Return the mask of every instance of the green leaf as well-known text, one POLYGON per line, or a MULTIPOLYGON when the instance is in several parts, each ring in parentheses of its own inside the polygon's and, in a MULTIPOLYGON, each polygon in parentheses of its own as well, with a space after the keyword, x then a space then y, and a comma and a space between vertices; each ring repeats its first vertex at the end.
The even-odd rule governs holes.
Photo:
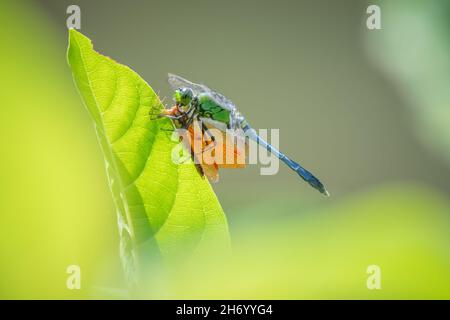
POLYGON ((151 272, 149 268, 160 260, 167 261, 178 260, 180 253, 191 257, 210 248, 221 252, 229 250, 229 237, 226 219, 221 207, 208 181, 200 176, 193 164, 176 165, 172 160, 171 153, 178 142, 171 139, 172 134, 165 129, 170 128, 171 124, 169 119, 151 120, 149 116, 150 110, 157 110, 164 107, 155 93, 146 82, 130 69, 94 51, 90 40, 76 30, 69 30, 68 60, 77 87, 94 122, 99 141, 104 155, 110 185, 117 210, 121 243, 121 254, 128 280, 141 279, 151 272))

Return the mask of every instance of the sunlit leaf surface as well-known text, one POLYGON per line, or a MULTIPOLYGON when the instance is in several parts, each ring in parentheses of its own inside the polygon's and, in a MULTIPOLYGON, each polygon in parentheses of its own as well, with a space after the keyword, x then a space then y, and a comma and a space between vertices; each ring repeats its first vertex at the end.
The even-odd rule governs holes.
POLYGON ((142 266, 138 271, 140 275, 146 272, 142 265, 147 266, 160 259, 169 260, 181 253, 185 255, 195 254, 202 248, 217 246, 216 250, 226 250, 228 246, 228 233, 226 220, 221 207, 208 182, 198 174, 193 164, 176 165, 172 160, 171 155, 175 143, 171 138, 172 134, 165 129, 170 128, 169 120, 165 119, 154 121, 150 120, 149 111, 163 107, 158 97, 146 82, 130 69, 94 51, 90 40, 75 30, 71 30, 69 34, 68 60, 77 86, 95 124, 96 130, 104 155, 111 188, 118 213, 119 227, 121 239, 121 251, 128 277, 134 277, 137 266, 142 266))

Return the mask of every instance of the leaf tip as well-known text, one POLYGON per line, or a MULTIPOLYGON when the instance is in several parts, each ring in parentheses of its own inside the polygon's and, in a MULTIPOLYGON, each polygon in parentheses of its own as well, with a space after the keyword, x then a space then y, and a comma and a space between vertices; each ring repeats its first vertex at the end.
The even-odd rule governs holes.
POLYGON ((78 48, 79 51, 80 46, 86 45, 90 47, 92 47, 92 43, 90 39, 85 36, 80 32, 75 29, 72 28, 68 30, 68 39, 67 60, 70 66, 71 64, 72 58, 74 54, 74 49, 78 48))

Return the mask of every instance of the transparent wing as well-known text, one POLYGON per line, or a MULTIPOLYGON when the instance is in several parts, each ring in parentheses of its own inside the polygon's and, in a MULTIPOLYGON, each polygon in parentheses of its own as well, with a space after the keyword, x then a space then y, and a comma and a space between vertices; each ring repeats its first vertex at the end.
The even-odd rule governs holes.
POLYGON ((172 89, 175 90, 182 87, 186 87, 190 88, 197 94, 206 92, 208 88, 205 86, 191 82, 190 81, 179 76, 174 74, 169 73, 168 76, 168 81, 172 89))
POLYGON ((223 95, 208 87, 202 84, 197 84, 192 82, 177 75, 169 73, 168 76, 168 81, 172 89, 175 90, 181 87, 187 87, 192 89, 196 94, 205 93, 209 95, 217 104, 228 110, 236 110, 236 107, 232 101, 227 98, 223 95))

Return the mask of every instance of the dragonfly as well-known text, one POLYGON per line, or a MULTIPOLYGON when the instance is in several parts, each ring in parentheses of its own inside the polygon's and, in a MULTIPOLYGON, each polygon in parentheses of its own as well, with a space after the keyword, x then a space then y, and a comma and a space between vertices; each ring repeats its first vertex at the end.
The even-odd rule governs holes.
MULTIPOLYGON (((186 129, 192 136, 195 131, 196 126, 200 126, 202 136, 202 147, 208 148, 215 140, 214 136, 208 136, 210 128, 218 129, 222 132, 231 132, 235 131, 242 132, 244 136, 260 145, 278 158, 310 185, 324 195, 329 196, 329 193, 321 182, 310 172, 259 136, 254 128, 252 128, 233 102, 222 94, 210 88, 205 85, 192 82, 177 75, 168 73, 168 82, 174 92, 173 96, 175 104, 172 108, 163 109, 163 111, 157 115, 158 118, 163 117, 171 119, 177 129, 186 129)), ((218 180, 218 168, 224 165, 199 164, 198 168, 200 172, 214 182, 218 180)), ((235 148, 232 152, 238 155, 243 151, 235 148)), ((229 153, 229 151, 225 145, 224 151, 229 153)), ((194 158, 196 156, 191 150, 191 154, 194 158)), ((199 137, 191 137, 195 139, 199 137)))

